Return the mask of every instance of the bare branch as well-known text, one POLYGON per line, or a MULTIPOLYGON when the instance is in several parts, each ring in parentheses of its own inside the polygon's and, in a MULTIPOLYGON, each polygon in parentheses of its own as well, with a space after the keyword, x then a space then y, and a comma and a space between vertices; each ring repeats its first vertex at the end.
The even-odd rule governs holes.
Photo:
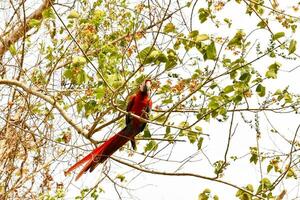
POLYGON ((46 95, 34 89, 27 86, 21 82, 20 81, 12 80, 0 79, 0 84, 4 84, 10 86, 16 86, 22 89, 26 92, 40 98, 44 100, 55 107, 60 113, 65 120, 80 134, 84 136, 86 136, 88 132, 86 131, 88 130, 83 129, 74 122, 67 114, 64 109, 64 108, 61 107, 54 98, 46 95))
POLYGON ((158 171, 150 169, 143 168, 139 166, 132 164, 129 163, 113 157, 110 158, 117 162, 127 166, 143 172, 157 175, 172 176, 182 177, 180 176, 189 177, 194 177, 207 180, 216 182, 224 184, 232 187, 242 191, 246 193, 256 197, 260 199, 264 199, 263 198, 257 195, 252 194, 252 192, 240 187, 229 182, 224 181, 219 179, 211 178, 213 177, 204 176, 199 174, 189 173, 181 173, 177 172, 177 173, 170 172, 166 172, 158 171))
POLYGON ((2 35, 0 37, 0 61, 1 59, 10 46, 12 44, 16 43, 19 39, 23 37, 24 33, 24 32, 28 32, 31 28, 29 25, 30 20, 35 19, 35 20, 39 20, 42 18, 42 14, 44 10, 48 9, 51 5, 52 2, 54 2, 54 0, 44 0, 43 4, 41 4, 41 6, 30 15, 27 17, 26 22, 25 24, 22 23, 13 30, 11 31, 9 35, 6 36, 2 35))

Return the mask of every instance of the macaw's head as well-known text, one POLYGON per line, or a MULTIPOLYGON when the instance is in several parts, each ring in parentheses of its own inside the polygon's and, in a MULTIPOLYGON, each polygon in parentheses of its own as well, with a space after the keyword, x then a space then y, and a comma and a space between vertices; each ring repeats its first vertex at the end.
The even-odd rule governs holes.
POLYGON ((140 90, 142 93, 143 94, 150 96, 151 88, 151 80, 148 79, 144 81, 140 86, 140 90))

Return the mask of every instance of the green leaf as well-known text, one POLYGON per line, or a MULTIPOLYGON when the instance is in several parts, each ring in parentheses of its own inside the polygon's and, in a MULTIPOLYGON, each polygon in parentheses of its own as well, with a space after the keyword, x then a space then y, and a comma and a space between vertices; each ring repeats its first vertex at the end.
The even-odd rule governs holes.
POLYGON ((103 17, 107 16, 106 15, 106 12, 102 10, 96 9, 98 10, 95 10, 93 14, 93 18, 94 18, 101 21, 103 17))
POLYGON ((85 57, 79 56, 75 56, 72 58, 72 62, 73 66, 81 66, 85 64, 87 63, 85 62, 87 62, 85 57))
POLYGON ((220 106, 218 102, 215 100, 213 99, 209 102, 208 107, 209 108, 212 110, 215 110, 216 109, 220 106))
POLYGON ((165 63, 168 61, 167 57, 163 52, 159 51, 159 53, 157 57, 156 56, 156 60, 160 62, 165 63))
POLYGON ((199 31, 198 30, 194 30, 192 31, 188 34, 189 38, 195 39, 193 38, 195 38, 199 35, 199 31))
POLYGON ((172 97, 168 97, 170 98, 164 99, 162 100, 162 104, 168 104, 173 102, 173 101, 172 97))
POLYGON ((219 85, 215 82, 214 82, 208 87, 211 89, 213 89, 217 87, 219 85))
POLYGON ((272 50, 269 54, 269 55, 271 58, 275 58, 276 56, 275 52, 273 51, 272 50))
POLYGON ((187 136, 191 144, 195 143, 195 142, 197 139, 197 134, 194 132, 188 131, 187 129, 187 136))
POLYGON ((257 25, 258 27, 262 29, 266 27, 268 23, 266 20, 264 20, 260 21, 257 25))
POLYGON ((84 105, 82 100, 78 100, 76 106, 78 114, 79 113, 82 111, 84 105))
POLYGON ((226 163, 222 160, 219 160, 213 163, 214 169, 214 173, 218 175, 222 175, 224 171, 228 165, 230 163, 226 163))
POLYGON ((273 169, 273 165, 269 164, 271 165, 268 165, 267 169, 267 173, 268 173, 273 169))
POLYGON ((281 91, 283 90, 277 89, 274 94, 275 95, 282 95, 283 92, 281 91))
POLYGON ((99 6, 102 4, 103 0, 97 0, 96 3, 95 1, 93 6, 96 6, 94 7, 99 6))
POLYGON ((287 91, 286 93, 285 91, 284 96, 285 103, 292 103, 293 102, 292 97, 287 91))
POLYGON ((281 65, 280 63, 276 62, 274 63, 268 67, 268 70, 265 75, 267 78, 271 78, 276 79, 277 77, 277 73, 281 65))
POLYGON ((87 117, 94 112, 94 110, 97 104, 95 100, 92 100, 88 101, 88 102, 84 104, 85 114, 86 118, 87 117))
POLYGON ((139 52, 138 57, 142 60, 146 58, 146 56, 147 56, 152 52, 149 52, 155 50, 155 48, 151 46, 145 48, 139 52))
POLYGON ((167 24, 166 25, 164 28, 164 33, 176 32, 176 28, 174 24, 171 22, 167 24))
POLYGON ((253 185, 249 184, 246 186, 246 189, 251 192, 255 192, 254 191, 253 185))
POLYGON ((62 138, 60 137, 58 138, 56 138, 55 141, 59 143, 63 143, 64 142, 62 138))
POLYGON ((97 200, 99 196, 99 193, 101 193, 102 192, 100 187, 99 189, 99 192, 98 192, 97 188, 94 188, 91 193, 90 196, 94 199, 92 200, 97 200))
POLYGON ((294 25, 291 25, 291 28, 294 34, 296 31, 298 26, 296 24, 292 24, 294 25))
POLYGON ((209 10, 208 9, 200 8, 198 12, 199 14, 199 19, 201 23, 204 23, 207 19, 209 15, 209 10))
POLYGON ((64 77, 66 77, 68 79, 72 79, 74 74, 73 74, 71 69, 67 69, 64 71, 64 75, 63 73, 64 77))
POLYGON ((202 127, 198 126, 195 126, 195 130, 196 130, 201 133, 203 132, 203 131, 202 127))
POLYGON ((272 185, 271 181, 267 178, 264 178, 260 181, 261 185, 266 186, 263 188, 267 188, 267 189, 271 187, 272 185))
POLYGON ((285 33, 283 32, 279 32, 275 33, 272 37, 272 40, 276 40, 280 38, 285 36, 285 33))
POLYGON ((227 109, 223 106, 224 107, 220 107, 218 110, 219 115, 221 115, 225 117, 228 117, 226 116, 227 114, 227 109))
POLYGON ((103 98, 105 95, 105 87, 103 86, 101 86, 97 88, 96 87, 95 92, 96 98, 99 99, 103 98))
POLYGON ((247 83, 249 82, 251 78, 251 74, 247 72, 246 72, 242 74, 239 79, 240 80, 247 83))
POLYGON ((42 12, 43 19, 55 19, 55 15, 52 9, 50 8, 47 9, 42 12))
POLYGON ((182 121, 181 123, 180 121, 179 127, 184 128, 188 127, 189 125, 190 124, 186 121, 182 121))
MULTIPOLYGON (((164 55, 160 55, 163 53, 155 48, 155 47, 150 46, 143 49, 143 50, 139 52, 138 57, 140 60, 142 64, 149 64, 153 62, 160 57, 161 57, 160 59, 165 59, 163 58, 162 57, 164 57, 164 55)), ((165 61, 168 59, 163 60, 165 61)))
POLYGON ((234 161, 235 161, 239 158, 236 156, 231 156, 230 158, 234 161))
POLYGON ((236 95, 234 99, 233 100, 235 104, 237 104, 242 101, 243 97, 240 95, 236 95))
POLYGON ((151 134, 150 131, 146 125, 146 128, 144 129, 144 133, 143 137, 147 138, 151 138, 151 134))
POLYGON ((246 34, 241 30, 238 30, 233 38, 229 41, 228 46, 229 47, 239 47, 239 49, 242 45, 243 40, 246 34))
POLYGON ((297 179, 297 176, 292 168, 289 168, 286 175, 286 178, 292 178, 292 177, 296 179, 297 179))
POLYGON ((213 200, 219 200, 219 197, 216 195, 214 195, 213 198, 213 200))
POLYGON ((216 49, 214 41, 213 40, 210 44, 210 45, 207 46, 206 53, 206 59, 208 59, 215 60, 217 55, 216 49))
POLYGON ((121 174, 119 174, 115 177, 121 181, 119 182, 124 182, 125 180, 125 176, 121 174))
POLYGON ((166 132, 164 136, 164 138, 170 140, 169 143, 173 143, 174 138, 172 134, 171 133, 171 129, 168 125, 166 128, 166 132))
POLYGON ((251 155, 250 159, 250 163, 253 162, 255 164, 257 164, 258 160, 258 151, 256 147, 250 147, 250 153, 251 155))
MULTIPOLYGON (((160 117, 156 119, 156 121, 161 123, 165 121, 167 119, 166 115, 162 115, 164 116, 160 116, 160 117)), ((155 116, 154 118, 156 118, 155 116)))
POLYGON ((234 71, 230 72, 230 79, 235 79, 237 75, 237 71, 236 70, 232 70, 234 71))
POLYGON ((95 25, 97 28, 101 23, 102 22, 103 22, 105 18, 106 14, 106 12, 102 10, 97 9, 97 10, 94 11, 92 17, 91 21, 93 25, 95 25))
POLYGON ((174 44, 173 47, 175 50, 178 50, 180 47, 182 43, 182 40, 178 38, 174 44))
POLYGON ((173 49, 168 49, 167 52, 167 60, 165 65, 165 69, 168 70, 172 69, 174 67, 177 65, 178 57, 176 53, 173 49))
POLYGON ((196 43, 210 39, 208 38, 210 37, 206 34, 200 34, 196 36, 195 41, 196 43))
POLYGON ((84 70, 81 70, 77 76, 77 81, 76 79, 77 83, 78 84, 86 83, 88 81, 88 77, 84 70))
POLYGON ((232 24, 232 20, 228 18, 226 18, 225 17, 224 22, 227 23, 229 28, 230 28, 232 24))
POLYGON ((268 70, 265 75, 268 79, 269 78, 276 79, 277 77, 277 73, 276 72, 272 70, 268 70))
POLYGON ((16 55, 17 53, 17 51, 14 44, 11 44, 9 48, 9 52, 13 55, 16 55))
POLYGON ((167 71, 172 69, 173 68, 177 65, 177 62, 172 60, 167 60, 166 65, 165 63, 165 68, 167 71))
POLYGON ((75 10, 71 10, 67 18, 71 19, 78 18, 80 17, 79 13, 75 10))
POLYGON ((39 27, 41 24, 41 20, 34 19, 30 19, 28 22, 29 27, 31 28, 35 27, 39 27))
POLYGON ((199 151, 202 147, 203 142, 204 138, 202 137, 200 137, 197 144, 198 149, 199 151))
POLYGON ((156 141, 153 140, 149 142, 144 148, 144 152, 151 151, 155 151, 158 147, 158 143, 157 145, 156 141))
POLYGON ((166 134, 170 134, 171 130, 170 126, 167 126, 166 129, 166 134))
POLYGON ((211 192, 212 191, 208 188, 204 189, 198 196, 198 200, 208 200, 210 196, 211 192))
POLYGON ((231 85, 227 86, 226 86, 223 91, 226 95, 227 94, 233 91, 234 91, 234 87, 231 85))
POLYGON ((258 84, 257 88, 256 86, 256 91, 260 97, 264 97, 265 95, 265 87, 260 84, 258 84))
POLYGON ((291 40, 290 42, 288 52, 289 50, 289 55, 295 52, 296 51, 297 41, 295 40, 291 40))

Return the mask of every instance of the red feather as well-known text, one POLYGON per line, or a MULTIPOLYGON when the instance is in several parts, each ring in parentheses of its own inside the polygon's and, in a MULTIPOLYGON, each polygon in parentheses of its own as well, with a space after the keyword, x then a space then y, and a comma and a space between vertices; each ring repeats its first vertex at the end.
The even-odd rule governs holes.
MULTIPOLYGON (((71 172, 85 163, 85 165, 81 171, 80 171, 75 180, 78 180, 85 172, 89 170, 91 172, 101 163, 108 159, 111 155, 130 140, 133 140, 136 135, 143 130, 145 126, 145 122, 142 122, 138 119, 134 118, 130 118, 126 120, 127 126, 122 130, 95 149, 89 154, 76 163, 67 170, 66 173, 70 173, 71 172)), ((139 91, 136 95, 131 96, 128 104, 127 111, 135 114, 144 118, 146 118, 149 116, 145 113, 150 111, 152 106, 152 102, 150 98, 146 95, 139 91)))
POLYGON ((76 163, 67 170, 66 173, 70 173, 71 172, 82 165, 86 163, 86 164, 77 176, 75 180, 78 180, 81 176, 83 174, 90 169, 91 172, 95 168, 90 168, 101 163, 102 163, 117 150, 127 142, 130 138, 129 138, 125 136, 124 137, 125 129, 115 135, 105 142, 100 146, 95 149, 89 154, 76 163))

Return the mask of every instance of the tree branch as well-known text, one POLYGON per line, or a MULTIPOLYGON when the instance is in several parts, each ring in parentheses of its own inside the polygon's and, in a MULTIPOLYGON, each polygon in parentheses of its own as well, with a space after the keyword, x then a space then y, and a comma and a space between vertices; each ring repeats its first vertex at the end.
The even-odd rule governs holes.
POLYGON ((117 162, 122 164, 140 171, 146 173, 154 174, 158 175, 171 176, 182 177, 180 176, 189 177, 194 177, 207 180, 216 182, 227 185, 242 191, 246 193, 256 197, 260 199, 264 199, 258 195, 253 194, 252 192, 233 184, 232 183, 206 176, 205 176, 198 174, 190 173, 166 172, 158 171, 150 169, 143 168, 139 166, 117 159, 113 157, 109 157, 113 160, 117 162))
POLYGON ((22 83, 22 82, 15 80, 0 79, 0 85, 2 84, 10 86, 15 86, 20 88, 26 92, 40 98, 44 100, 48 103, 50 104, 58 110, 61 115, 77 132, 85 137, 87 137, 87 130, 84 129, 77 125, 75 121, 74 121, 70 118, 62 107, 58 104, 57 105, 57 101, 51 97, 39 92, 38 91, 31 88, 22 83))
POLYGON ((24 24, 22 23, 15 28, 12 32, 5 37, 6 36, 2 35, 0 37, 4 39, 0 39, 0 61, 3 56, 5 52, 9 49, 10 45, 11 45, 17 42, 19 39, 23 37, 24 33, 24 32, 28 32, 31 28, 29 25, 30 20, 35 19, 35 20, 39 20, 42 18, 42 14, 44 10, 48 9, 54 1, 55 0, 44 0, 43 2, 37 10, 36 10, 30 15, 26 18, 26 23, 24 24))

